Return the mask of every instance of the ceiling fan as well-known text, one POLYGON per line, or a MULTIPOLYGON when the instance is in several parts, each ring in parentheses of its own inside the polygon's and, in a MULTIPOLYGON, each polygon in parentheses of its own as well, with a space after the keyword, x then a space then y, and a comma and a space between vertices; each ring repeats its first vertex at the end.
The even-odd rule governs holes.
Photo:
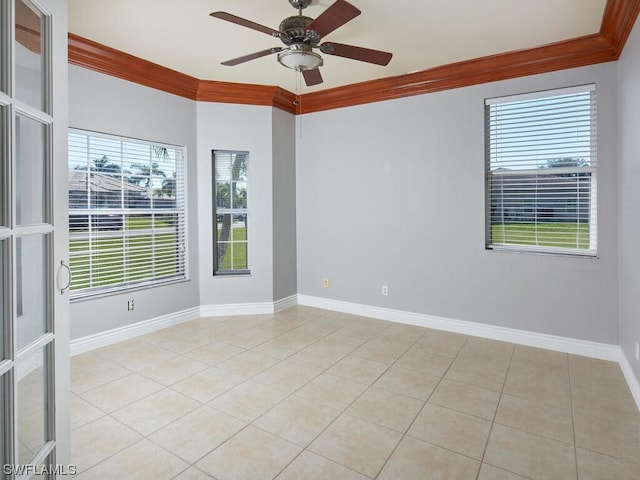
POLYGON ((323 63, 322 57, 312 49, 318 49, 323 53, 385 66, 391 61, 392 53, 333 42, 320 43, 322 38, 353 19, 362 12, 345 0, 337 0, 315 19, 302 15, 302 10, 310 5, 313 0, 289 0, 290 4, 298 10, 298 15, 285 18, 276 30, 222 11, 210 13, 211 16, 279 38, 286 45, 282 47, 274 47, 223 62, 227 66, 233 66, 271 54, 278 53, 277 61, 284 66, 301 72, 307 86, 317 85, 323 81, 319 68, 323 63))

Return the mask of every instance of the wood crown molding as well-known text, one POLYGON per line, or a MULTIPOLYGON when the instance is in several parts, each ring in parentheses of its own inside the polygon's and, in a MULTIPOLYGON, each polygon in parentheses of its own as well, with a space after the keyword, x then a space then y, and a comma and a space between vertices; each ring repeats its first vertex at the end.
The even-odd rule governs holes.
POLYGON ((619 58, 640 12, 640 0, 607 0, 600 33, 538 47, 489 56, 436 67, 420 72, 375 80, 304 94, 299 97, 279 87, 204 80, 198 79, 69 33, 69 63, 187 98, 200 101, 271 106, 297 115, 393 99, 525 76, 613 61, 619 58))
POLYGON ((212 102, 273 106, 295 114, 295 95, 279 87, 203 80, 198 79, 87 39, 69 32, 68 37, 69 63, 75 65, 193 100, 212 102))
POLYGON ((200 101, 243 104, 271 106, 287 111, 290 113, 295 113, 295 103, 296 98, 295 94, 276 86, 271 86, 200 80, 196 100, 200 101))
POLYGON ((69 32, 68 37, 68 63, 166 92, 195 100, 199 84, 199 80, 195 78, 98 43, 69 32))
POLYGON ((607 0, 603 17, 600 33, 611 45, 619 58, 626 42, 640 11, 640 0, 607 0))
POLYGON ((301 96, 297 113, 302 114, 423 94, 536 74, 612 61, 618 59, 614 50, 601 35, 597 34, 541 47, 490 56, 441 66, 407 75, 386 78, 305 94, 301 96))

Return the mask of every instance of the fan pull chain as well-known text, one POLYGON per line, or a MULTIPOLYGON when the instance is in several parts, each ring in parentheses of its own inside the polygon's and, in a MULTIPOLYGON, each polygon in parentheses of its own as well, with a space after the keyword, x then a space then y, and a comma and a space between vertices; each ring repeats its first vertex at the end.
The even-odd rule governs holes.
MULTIPOLYGON (((296 69, 296 101, 295 99, 296 110, 297 114, 302 112, 302 98, 301 94, 302 90, 302 72, 296 69)), ((296 128, 300 141, 302 138, 302 131, 300 119, 300 115, 296 115, 296 128)))
POLYGON ((296 68, 295 73, 295 98, 294 103, 298 109, 299 110, 301 98, 302 82, 302 72, 296 68))

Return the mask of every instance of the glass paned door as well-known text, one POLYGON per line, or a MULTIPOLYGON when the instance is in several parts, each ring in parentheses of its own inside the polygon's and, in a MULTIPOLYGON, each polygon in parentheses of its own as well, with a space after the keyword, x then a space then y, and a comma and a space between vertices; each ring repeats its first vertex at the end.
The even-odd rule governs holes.
POLYGON ((3 466, 0 479, 29 478, 20 476, 25 466, 46 465, 56 462, 57 448, 55 414, 55 397, 56 347, 55 314, 54 256, 55 246, 53 178, 54 126, 52 94, 52 14, 47 8, 66 12, 66 2, 55 0, 0 0, 0 27, 2 43, 0 91, 0 262, 3 271, 0 280, 0 311, 2 322, 0 330, 0 462, 3 466))

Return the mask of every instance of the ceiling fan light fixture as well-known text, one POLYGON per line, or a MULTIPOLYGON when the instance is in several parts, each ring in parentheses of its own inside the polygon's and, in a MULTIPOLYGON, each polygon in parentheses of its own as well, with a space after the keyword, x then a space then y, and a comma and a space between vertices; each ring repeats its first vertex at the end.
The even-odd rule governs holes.
POLYGON ((278 54, 278 62, 284 66, 298 71, 311 70, 319 67, 323 65, 323 60, 321 56, 312 50, 311 46, 303 44, 293 44, 278 54))

